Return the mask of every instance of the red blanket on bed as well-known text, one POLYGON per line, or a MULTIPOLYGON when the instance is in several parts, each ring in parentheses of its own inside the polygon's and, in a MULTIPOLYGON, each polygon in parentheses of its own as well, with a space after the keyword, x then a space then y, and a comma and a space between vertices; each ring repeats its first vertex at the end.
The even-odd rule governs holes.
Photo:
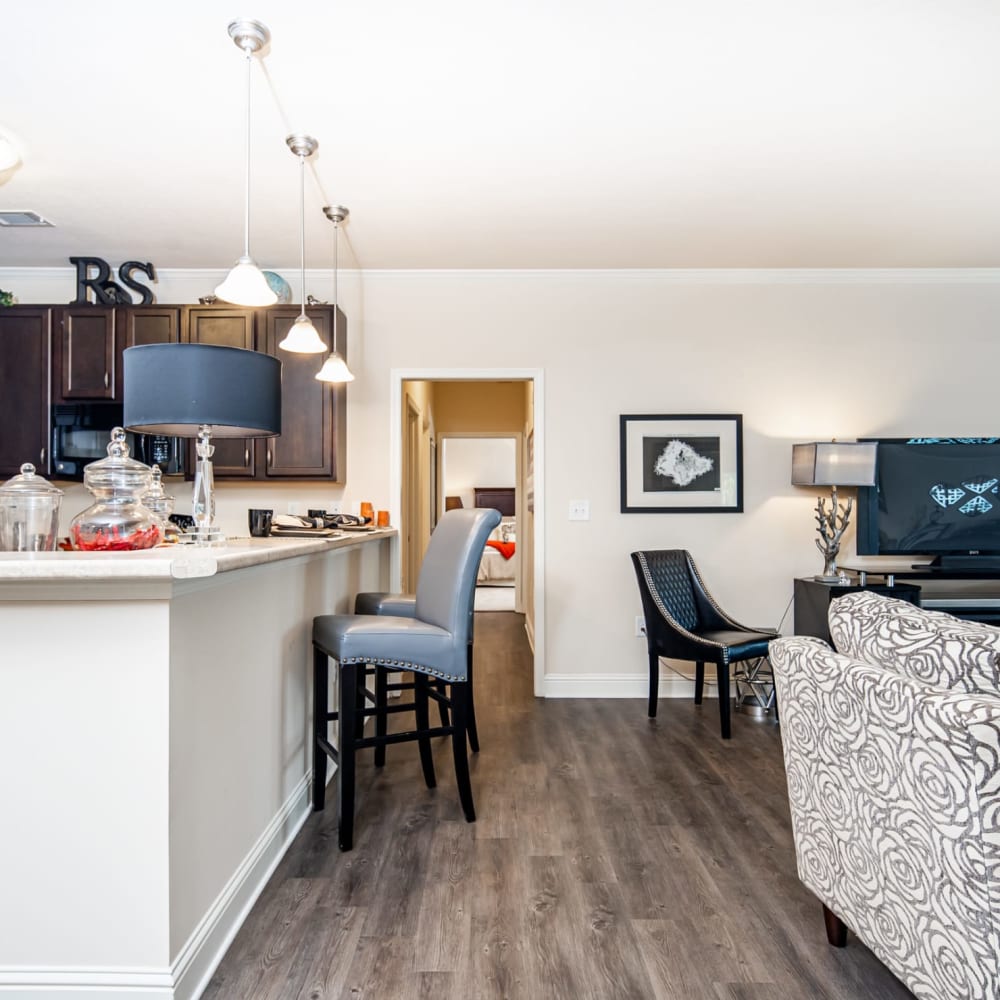
POLYGON ((487 540, 486 545, 498 550, 504 558, 508 560, 514 555, 516 542, 507 542, 495 540, 487 540))

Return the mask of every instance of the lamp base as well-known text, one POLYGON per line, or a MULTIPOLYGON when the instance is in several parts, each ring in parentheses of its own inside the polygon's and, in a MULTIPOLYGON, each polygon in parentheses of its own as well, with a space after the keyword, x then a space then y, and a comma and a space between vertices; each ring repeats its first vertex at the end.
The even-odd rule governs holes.
POLYGON ((817 575, 813 577, 814 581, 832 584, 842 584, 846 582, 850 582, 848 577, 839 574, 837 575, 817 575))
POLYGON ((227 540, 225 534, 215 526, 204 529, 195 529, 189 532, 180 534, 177 543, 200 547, 220 547, 225 545, 227 540))

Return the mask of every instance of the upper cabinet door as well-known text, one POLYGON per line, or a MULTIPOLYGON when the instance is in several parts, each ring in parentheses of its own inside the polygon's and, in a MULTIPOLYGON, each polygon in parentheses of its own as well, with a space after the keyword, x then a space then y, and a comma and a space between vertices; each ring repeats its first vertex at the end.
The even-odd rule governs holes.
MULTIPOLYGON (((180 338, 180 307, 145 306, 136 308, 125 307, 117 309, 116 322, 118 338, 122 351, 135 346, 178 342, 180 338)), ((118 388, 119 398, 123 398, 122 391, 123 364, 118 363, 118 388)))
MULTIPOLYGON (((290 353, 279 349, 278 344, 284 337, 300 311, 297 306, 269 307, 263 316, 265 326, 263 349, 282 362, 282 434, 259 444, 266 447, 264 476, 268 478, 338 478, 338 464, 343 465, 343 448, 338 450, 336 437, 338 404, 344 395, 344 388, 317 381, 315 376, 325 360, 326 354, 306 355, 290 353)), ((333 307, 314 307, 306 311, 328 349, 332 346, 333 307)), ((346 343, 346 320, 341 312, 338 319, 338 343, 346 343)))
MULTIPOLYGON (((243 307, 193 306, 186 308, 181 332, 185 342, 233 347, 251 350, 255 348, 254 328, 256 309, 243 307)), ((214 446, 213 465, 215 478, 253 478, 256 471, 254 439, 233 439, 217 438, 212 441, 214 446)), ((194 444, 189 447, 189 468, 194 473, 194 444)))
POLYGON ((59 400, 96 399, 115 400, 117 386, 115 344, 115 309, 93 306, 72 306, 57 309, 55 313, 55 344, 53 374, 53 395, 59 400))
POLYGON ((22 464, 28 462, 34 464, 39 475, 48 475, 50 457, 48 452, 50 335, 51 309, 44 307, 15 306, 0 309, 0 434, 0 477, 5 479, 18 473, 22 464))

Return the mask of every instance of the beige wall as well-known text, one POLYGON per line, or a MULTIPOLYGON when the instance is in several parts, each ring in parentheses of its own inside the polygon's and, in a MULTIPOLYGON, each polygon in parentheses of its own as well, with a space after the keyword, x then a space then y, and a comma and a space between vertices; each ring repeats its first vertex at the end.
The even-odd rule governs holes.
MULTIPOLYGON (((641 694, 645 667, 645 644, 632 633, 640 605, 628 553, 636 548, 690 548, 720 603, 747 624, 777 626, 791 598, 793 579, 822 569, 814 539, 813 494, 790 486, 790 445, 797 441, 877 435, 930 434, 980 435, 1000 433, 993 383, 1000 361, 1000 272, 627 272, 617 273, 369 272, 362 291, 355 277, 345 276, 343 306, 349 316, 364 314, 364 323, 351 324, 351 362, 358 379, 348 389, 348 480, 343 494, 378 501, 388 496, 391 370, 536 368, 544 370, 545 476, 534 487, 546 497, 545 522, 536 526, 545 555, 545 656, 547 693, 641 694), (623 514, 619 513, 618 416, 622 414, 743 413, 745 511, 741 514, 623 514), (590 521, 568 521, 568 505, 574 499, 590 500, 590 521)), ((239 504, 243 518, 253 491, 246 487, 239 504)), ((0 286, 18 288, 1 270, 0 286)))
POLYGON ((486 432, 520 432, 524 424, 525 406, 524 402, 525 390, 523 382, 483 382, 435 381, 434 386, 434 399, 437 433, 461 432, 465 433, 486 432))

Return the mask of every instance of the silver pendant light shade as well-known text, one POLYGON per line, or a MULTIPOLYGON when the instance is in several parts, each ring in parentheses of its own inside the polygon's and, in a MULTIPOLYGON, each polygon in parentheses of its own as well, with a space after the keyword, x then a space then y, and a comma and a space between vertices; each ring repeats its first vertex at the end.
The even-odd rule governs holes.
POLYGON ((330 383, 346 383, 354 380, 354 376, 337 350, 338 285, 339 241, 340 224, 349 214, 349 210, 342 206, 324 207, 324 213, 334 223, 335 229, 334 262, 334 315, 333 348, 320 370, 315 376, 317 380, 330 383))
POLYGON ((305 267, 305 161, 318 147, 318 142, 310 136, 302 134, 293 134, 286 137, 286 143, 291 151, 300 159, 300 248, 301 311, 285 338, 278 344, 279 348, 293 353, 316 354, 324 352, 328 349, 306 314, 305 267))
POLYGON ((229 35, 237 46, 245 53, 247 74, 245 176, 244 246, 243 253, 225 279, 215 290, 216 296, 224 301, 247 306, 264 306, 274 304, 277 300, 277 295, 269 286, 266 278, 251 256, 249 245, 250 213, 250 160, 251 100, 251 66, 253 55, 266 46, 270 40, 270 32, 262 23, 252 20, 235 20, 228 27, 229 35))

